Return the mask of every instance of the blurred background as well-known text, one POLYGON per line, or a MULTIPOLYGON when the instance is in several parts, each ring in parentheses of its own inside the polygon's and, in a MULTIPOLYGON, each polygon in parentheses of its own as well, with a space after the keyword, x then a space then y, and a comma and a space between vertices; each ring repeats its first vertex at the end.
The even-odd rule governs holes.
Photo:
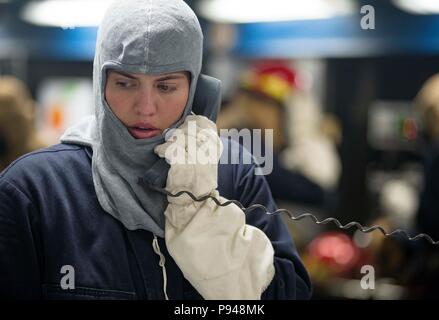
MULTIPOLYGON (((439 75, 439 2, 435 0, 310 0, 302 1, 280 0, 187 0, 198 16, 205 36, 204 73, 219 78, 223 85, 223 105, 218 120, 218 128, 273 129, 274 144, 263 145, 265 152, 270 148, 274 153, 273 172, 266 176, 279 207, 287 208, 296 215, 310 211, 320 219, 335 217, 345 224, 354 220, 368 226, 378 224, 388 231, 403 228, 413 235, 424 231, 439 241, 439 75)), ((64 130, 85 115, 93 113, 92 70, 97 27, 109 0, 0 0, 0 171, 22 154, 57 142, 64 130)), ((334 224, 316 225, 309 219, 294 222, 284 217, 314 283, 314 299, 421 299, 438 297, 439 273, 439 248, 424 240, 410 241, 401 236, 384 238, 380 232, 363 234, 353 228, 344 231, 334 228, 334 224), (372 273, 363 271, 368 264, 374 268, 372 273), (366 275, 369 287, 363 288, 366 275)))

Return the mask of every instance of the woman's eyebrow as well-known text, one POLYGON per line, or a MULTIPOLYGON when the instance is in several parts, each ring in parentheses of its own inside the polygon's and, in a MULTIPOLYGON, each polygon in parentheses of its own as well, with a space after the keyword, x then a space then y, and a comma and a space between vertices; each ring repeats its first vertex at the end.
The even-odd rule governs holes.
POLYGON ((180 79, 185 77, 185 75, 177 74, 173 74, 165 76, 164 76, 156 79, 156 81, 160 81, 171 80, 180 79))
POLYGON ((122 71, 111 71, 114 72, 116 74, 123 76, 128 78, 137 80, 138 78, 128 73, 126 73, 122 71))

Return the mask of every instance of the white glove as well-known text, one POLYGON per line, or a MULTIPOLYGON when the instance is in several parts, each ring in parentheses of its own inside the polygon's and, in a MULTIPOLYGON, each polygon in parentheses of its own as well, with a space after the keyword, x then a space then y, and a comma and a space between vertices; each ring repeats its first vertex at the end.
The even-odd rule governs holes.
MULTIPOLYGON (((156 147, 155 152, 161 157, 165 158, 171 166, 169 171, 166 189, 170 192, 173 193, 183 190, 188 190, 198 197, 206 195, 217 188, 217 172, 218 164, 223 148, 222 143, 217 133, 216 125, 206 117, 202 116, 189 115, 181 126, 166 134, 166 142, 156 147)), ((170 202, 182 203, 180 198, 171 198, 170 202)), ((187 197, 186 200, 191 198, 187 197)))
MULTIPOLYGON (((205 299, 259 299, 274 277, 274 251, 270 240, 260 229, 246 224, 244 212, 237 206, 233 204, 224 207, 218 206, 210 199, 203 202, 196 202, 186 195, 176 198, 168 196, 169 204, 165 211, 166 220, 165 237, 168 250, 188 280, 205 299)), ((156 153, 171 163, 166 188, 169 192, 176 193, 185 189, 200 197, 208 194, 216 198, 222 203, 228 201, 217 192, 217 175, 218 163, 223 147, 217 133, 215 124, 203 116, 188 116, 180 128, 167 137, 167 141, 155 149, 156 153), (200 164, 193 160, 207 160, 198 158, 188 144, 190 137, 195 138, 197 150, 211 150, 210 163, 200 164), (197 131, 194 131, 191 121, 195 122, 197 131), (187 163, 181 163, 184 158, 187 163)))

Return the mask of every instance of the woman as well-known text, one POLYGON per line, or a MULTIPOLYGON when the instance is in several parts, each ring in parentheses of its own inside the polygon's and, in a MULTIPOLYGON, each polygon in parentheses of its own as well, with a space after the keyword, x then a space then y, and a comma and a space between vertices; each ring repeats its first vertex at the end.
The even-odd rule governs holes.
MULTIPOLYGON (((258 202, 273 210, 275 206, 265 180, 254 174, 255 165, 218 165, 218 161, 206 164, 185 164, 174 161, 172 149, 186 152, 185 157, 192 158, 187 143, 191 134, 198 147, 214 146, 221 151, 222 143, 217 134, 214 122, 203 116, 191 114, 199 112, 215 120, 218 103, 218 82, 200 75, 202 55, 202 33, 198 20, 190 8, 181 0, 130 0, 116 2, 108 10, 99 29, 94 66, 95 114, 67 131, 61 139, 62 143, 25 156, 12 164, 0 175, 0 290, 2 295, 37 298, 192 299, 196 298, 215 299, 308 298, 310 293, 309 279, 281 217, 254 211, 246 216, 236 205, 218 206, 211 200, 196 202, 185 194, 176 198, 154 191, 154 187, 164 187, 173 194, 186 189, 199 197, 209 194, 220 200, 235 199, 247 206, 258 202), (201 129, 192 134, 190 129, 191 122, 201 129), (167 128, 178 129, 165 136, 167 128)), ((228 142, 224 148, 237 147, 228 142)))

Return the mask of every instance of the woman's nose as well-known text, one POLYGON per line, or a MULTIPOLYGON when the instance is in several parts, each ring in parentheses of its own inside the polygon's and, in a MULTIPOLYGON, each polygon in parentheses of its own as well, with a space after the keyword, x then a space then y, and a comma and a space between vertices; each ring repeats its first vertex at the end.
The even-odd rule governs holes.
POLYGON ((142 88, 140 91, 138 100, 135 107, 136 114, 144 116, 151 116, 157 113, 157 99, 153 89, 151 88, 142 88))

